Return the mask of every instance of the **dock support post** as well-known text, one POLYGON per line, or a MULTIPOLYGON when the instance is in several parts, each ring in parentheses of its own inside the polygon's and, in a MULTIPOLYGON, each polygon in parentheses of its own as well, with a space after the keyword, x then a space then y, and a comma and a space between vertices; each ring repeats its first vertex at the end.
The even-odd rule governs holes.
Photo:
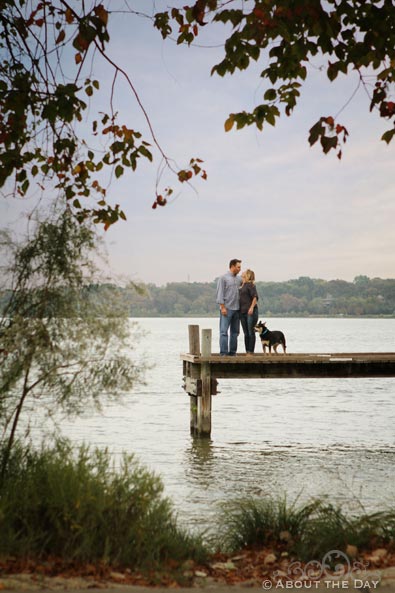
MULTIPOLYGON (((195 355, 200 355, 200 340, 199 332, 200 330, 199 325, 188 325, 189 341, 189 353, 195 355)), ((189 394, 190 400, 190 429, 191 435, 196 435, 198 428, 198 399, 197 395, 189 394)))
MULTIPOLYGON (((210 363, 201 363, 200 375, 202 386, 202 392, 201 396, 197 398, 197 431, 200 436, 210 436, 211 432, 211 413, 212 405, 211 382, 211 376, 210 363)), ((202 356, 210 356, 212 347, 212 329, 202 329, 201 352, 202 356)))

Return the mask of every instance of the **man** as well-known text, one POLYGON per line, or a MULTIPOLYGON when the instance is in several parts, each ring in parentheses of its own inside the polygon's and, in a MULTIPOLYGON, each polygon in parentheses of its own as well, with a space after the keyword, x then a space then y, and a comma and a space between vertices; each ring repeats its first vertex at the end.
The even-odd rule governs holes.
POLYGON ((239 289, 241 285, 241 279, 238 275, 241 268, 241 260, 236 259, 232 259, 229 264, 229 271, 218 279, 216 301, 220 307, 220 355, 235 355, 237 350, 237 341, 240 325, 239 302, 239 289), (230 329, 230 335, 228 335, 230 329))

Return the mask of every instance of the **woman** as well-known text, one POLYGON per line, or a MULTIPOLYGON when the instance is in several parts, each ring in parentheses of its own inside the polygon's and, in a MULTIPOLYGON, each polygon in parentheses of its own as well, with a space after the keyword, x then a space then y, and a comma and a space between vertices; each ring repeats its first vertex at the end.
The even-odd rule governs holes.
POLYGON ((258 321, 258 308, 257 306, 258 296, 255 284, 255 275, 253 271, 247 268, 242 275, 242 284, 240 288, 240 319, 244 334, 245 348, 247 354, 252 354, 254 351, 256 338, 255 335, 255 326, 258 321))

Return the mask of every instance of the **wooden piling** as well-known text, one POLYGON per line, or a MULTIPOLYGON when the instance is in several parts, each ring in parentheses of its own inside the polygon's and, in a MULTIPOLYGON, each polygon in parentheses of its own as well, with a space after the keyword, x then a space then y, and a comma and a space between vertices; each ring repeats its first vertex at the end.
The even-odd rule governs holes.
MULTIPOLYGON (((192 387, 189 387, 190 405, 190 429, 191 435, 195 435, 198 430, 198 399, 196 391, 192 393, 192 387)), ((189 343, 189 353, 198 356, 200 355, 200 340, 199 332, 200 330, 199 325, 188 325, 189 343)), ((190 365, 188 365, 184 373, 184 379, 188 390, 188 383, 192 386, 191 380, 193 378, 191 375, 192 370, 190 365)))
MULTIPOLYGON (((197 422, 197 431, 200 436, 210 436, 211 432, 211 412, 212 406, 211 383, 211 369, 209 363, 202 363, 200 371, 201 385, 202 392, 200 397, 198 397, 197 422)), ((203 329, 201 342, 202 346, 202 356, 207 357, 211 356, 212 344, 212 329, 203 329)))
POLYGON ((188 325, 189 345, 189 353, 195 355, 199 356, 200 354, 200 339, 199 332, 200 330, 199 325, 188 325))

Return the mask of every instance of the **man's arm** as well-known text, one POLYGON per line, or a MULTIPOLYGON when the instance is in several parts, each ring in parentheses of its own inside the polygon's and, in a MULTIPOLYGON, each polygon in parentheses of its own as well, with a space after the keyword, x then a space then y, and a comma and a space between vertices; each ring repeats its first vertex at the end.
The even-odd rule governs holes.
POLYGON ((217 288, 216 301, 219 305, 222 316, 227 314, 227 310, 224 303, 225 298, 224 294, 225 286, 225 282, 223 278, 224 277, 220 277, 217 284, 217 288))

